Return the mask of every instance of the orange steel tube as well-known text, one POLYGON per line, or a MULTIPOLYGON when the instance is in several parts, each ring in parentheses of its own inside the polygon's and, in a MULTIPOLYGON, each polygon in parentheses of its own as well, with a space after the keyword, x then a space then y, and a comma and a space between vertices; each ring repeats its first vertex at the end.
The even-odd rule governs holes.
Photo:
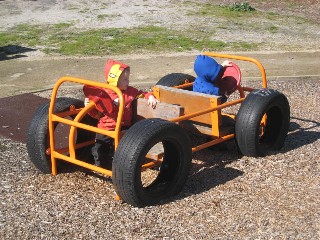
POLYGON ((193 82, 189 82, 191 83, 186 83, 181 85, 175 86, 172 87, 175 88, 181 89, 189 87, 193 85, 193 82))
POLYGON ((153 161, 145 164, 141 166, 141 170, 145 170, 149 168, 156 167, 154 166, 159 166, 162 162, 162 160, 155 160, 157 161, 153 161))
POLYGON ((263 88, 267 88, 267 86, 266 73, 264 68, 262 64, 257 60, 253 58, 249 57, 234 55, 224 54, 208 52, 206 52, 202 53, 208 56, 221 58, 225 58, 239 60, 251 62, 255 64, 259 69, 261 73, 262 81, 262 86, 263 88))
POLYGON ((199 151, 203 149, 214 145, 228 140, 234 138, 235 134, 230 134, 225 136, 224 136, 208 142, 197 146, 192 148, 192 152, 194 152, 199 151))
POLYGON ((69 162, 94 171, 102 173, 108 176, 112 177, 112 171, 99 167, 96 166, 76 159, 54 151, 55 152, 52 152, 53 157, 56 158, 69 162))
MULTIPOLYGON (((89 141, 78 144, 75 145, 75 149, 77 149, 91 145, 92 145, 96 142, 94 140, 90 140, 92 141, 89 141)), ((69 147, 67 147, 63 148, 55 149, 56 152, 61 153, 65 153, 69 152, 69 147)), ((48 155, 51 155, 51 148, 48 148, 46 151, 47 156, 48 155)))
POLYGON ((59 113, 54 114, 56 115, 63 118, 64 117, 71 116, 79 113, 81 109, 74 109, 72 110, 59 113))
MULTIPOLYGON (((124 108, 124 101, 122 93, 120 89, 116 87, 110 86, 109 84, 71 77, 63 77, 58 80, 53 89, 49 109, 49 126, 50 146, 51 154, 52 174, 55 175, 57 174, 56 156, 60 156, 58 158, 66 161, 70 161, 70 159, 64 155, 55 152, 54 121, 64 123, 71 126, 69 137, 69 151, 74 164, 89 168, 90 169, 94 169, 99 172, 106 172, 100 170, 104 168, 99 168, 93 165, 85 163, 81 161, 75 159, 75 148, 74 144, 75 132, 75 127, 82 128, 91 131, 107 135, 115 139, 116 148, 119 142, 120 134, 121 124, 124 108), (88 112, 92 106, 92 103, 88 106, 80 111, 81 114, 74 119, 77 121, 72 121, 58 116, 54 114, 55 101, 57 96, 58 89, 64 82, 71 82, 80 84, 84 85, 88 85, 103 88, 110 89, 118 95, 119 99, 119 109, 115 131, 107 131, 81 123, 80 122, 86 112, 88 112)), ((73 111, 71 111, 73 116, 73 111)))
POLYGON ((114 131, 108 131, 95 127, 81 123, 77 122, 75 122, 72 120, 67 119, 58 117, 59 116, 53 115, 52 116, 52 120, 57 122, 64 123, 64 124, 80 128, 90 131, 99 133, 110 136, 111 137, 115 138, 116 136, 116 132, 114 131))
POLYGON ((221 115, 229 117, 233 119, 236 119, 236 115, 234 114, 222 113, 221 115))
POLYGON ((242 87, 243 92, 244 91, 251 92, 256 89, 253 88, 247 87, 242 87))
POLYGON ((170 119, 169 121, 172 122, 179 122, 181 121, 190 119, 197 116, 205 114, 211 112, 227 107, 238 104, 244 101, 244 98, 239 98, 241 99, 233 100, 235 101, 225 103, 220 105, 216 107, 210 108, 204 110, 189 114, 184 115, 180 117, 170 119))
MULTIPOLYGON (((75 158, 76 158, 75 151, 76 132, 76 127, 73 125, 72 124, 70 129, 69 136, 69 151, 70 157, 75 158)), ((95 107, 95 103, 93 102, 89 102, 89 105, 81 110, 74 119, 73 121, 77 123, 81 123, 80 122, 83 118, 85 115, 90 109, 95 107)))

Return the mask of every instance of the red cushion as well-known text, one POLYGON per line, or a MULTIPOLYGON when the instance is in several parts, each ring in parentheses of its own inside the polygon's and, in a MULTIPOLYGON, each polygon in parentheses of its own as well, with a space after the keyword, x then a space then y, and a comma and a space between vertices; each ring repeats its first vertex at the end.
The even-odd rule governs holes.
POLYGON ((240 85, 241 81, 241 73, 240 69, 236 64, 232 63, 231 62, 232 66, 226 67, 223 75, 221 79, 216 84, 220 89, 220 93, 227 95, 231 95, 237 88, 240 85))

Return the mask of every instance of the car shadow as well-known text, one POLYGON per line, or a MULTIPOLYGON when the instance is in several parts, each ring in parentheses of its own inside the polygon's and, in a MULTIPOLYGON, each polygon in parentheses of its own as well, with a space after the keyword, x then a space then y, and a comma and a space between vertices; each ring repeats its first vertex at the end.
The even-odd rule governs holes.
POLYGON ((23 53, 34 51, 36 51, 36 49, 25 47, 17 45, 9 45, 1 47, 0 48, 0 61, 16 59, 26 57, 28 56, 23 53))
MULTIPOLYGON (((234 140, 231 140, 221 145, 218 145, 212 149, 206 149, 194 154, 195 158, 200 160, 200 163, 193 163, 188 179, 182 191, 178 195, 171 198, 171 200, 162 202, 162 204, 166 203, 204 192, 233 180, 244 174, 244 172, 234 168, 227 166, 229 164, 242 158, 243 156, 238 150, 237 146, 234 140)), ((320 139, 320 133, 313 130, 320 127, 320 123, 313 120, 291 117, 292 121, 290 124, 288 135, 285 141, 284 147, 280 150, 275 152, 269 152, 268 156, 277 153, 283 153, 291 151, 312 143, 320 139), (296 122, 302 122, 308 127, 303 127, 296 122)))
MULTIPOLYGON (((244 175, 244 172, 228 165, 239 160, 244 156, 238 151, 237 145, 234 139, 214 146, 208 149, 193 153, 193 160, 188 178, 181 192, 177 195, 162 201, 157 205, 166 204, 178 200, 184 199, 190 196, 200 194, 244 175)), ((294 117, 290 118, 293 120, 290 124, 289 133, 286 139, 284 147, 276 153, 287 152, 300 148, 305 145, 310 144, 316 141, 320 138, 320 133, 312 130, 319 127, 320 123, 316 121, 294 117), (308 127, 303 127, 296 122, 303 122, 308 127)), ((80 167, 80 169, 89 175, 94 175, 104 181, 112 182, 111 178, 80 167)), ((110 165, 108 169, 112 169, 110 165)), ((272 155, 272 152, 268 155, 272 155)))
POLYGON ((183 189, 177 196, 173 196, 170 200, 162 202, 162 204, 172 201, 185 198, 189 196, 198 194, 204 192, 233 180, 243 175, 244 173, 243 171, 227 166, 227 165, 231 163, 239 160, 242 156, 238 149, 234 140, 230 140, 224 143, 216 145, 214 147, 197 152, 193 154, 193 160, 190 172, 186 183, 183 189))
POLYGON ((289 132, 285 142, 284 147, 279 151, 284 152, 288 152, 301 147, 312 143, 320 139, 320 133, 319 131, 315 131, 313 130, 320 127, 320 123, 316 121, 312 120, 294 117, 291 117, 291 119, 297 121, 297 122, 293 122, 290 123, 289 132), (308 127, 302 127, 300 124, 296 123, 299 122, 303 122, 308 127))

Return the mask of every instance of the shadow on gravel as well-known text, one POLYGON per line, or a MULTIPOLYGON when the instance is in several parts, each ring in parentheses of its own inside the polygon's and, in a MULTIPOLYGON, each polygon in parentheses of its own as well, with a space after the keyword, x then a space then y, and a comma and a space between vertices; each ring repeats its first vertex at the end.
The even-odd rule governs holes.
MULTIPOLYGON (((164 201, 162 204, 170 202, 178 199, 182 199, 189 196, 207 191, 218 186, 226 183, 244 174, 244 172, 227 166, 227 165, 239 159, 243 156, 237 151, 237 147, 235 141, 229 141, 222 145, 217 145, 213 150, 206 149, 195 154, 196 159, 203 161, 203 164, 192 164, 192 168, 186 184, 183 190, 179 195, 174 197, 167 201, 164 201)), ((312 130, 320 127, 320 123, 316 121, 305 119, 292 117, 290 118, 299 122, 304 122, 307 127, 303 127, 294 121, 290 123, 289 133, 286 139, 285 145, 281 152, 288 152, 306 145, 311 144, 319 139, 320 139, 320 133, 312 130)), ((271 156, 274 153, 270 152, 271 156)))
POLYGON ((0 47, 0 61, 6 60, 10 60, 20 58, 27 57, 27 55, 22 54, 24 53, 34 51, 36 51, 36 49, 34 49, 17 45, 6 45, 8 46, 0 47))
MULTIPOLYGON (((180 194, 164 201, 160 205, 179 199, 204 192, 233 180, 245 173, 227 165, 240 159, 242 156, 238 151, 234 139, 215 146, 210 149, 205 149, 201 151, 194 153, 192 167, 185 186, 180 194)), ((33 116, 36 109, 41 105, 50 100, 28 93, 1 99, 0 112, 0 134, 13 140, 26 143, 26 134, 30 121, 33 116)), ((281 151, 287 152, 312 143, 320 139, 320 133, 313 130, 320 127, 320 123, 316 121, 293 117, 294 122, 290 123, 289 133, 286 140, 285 146, 281 151), (304 128, 296 122, 304 123, 304 128)), ((113 181, 108 177, 99 175, 77 166, 68 166, 67 170, 59 172, 72 172, 80 169, 90 175, 95 175, 99 178, 108 182, 113 181)), ((88 162, 92 162, 91 158, 88 162)))
POLYGON ((320 123, 316 121, 312 120, 305 119, 293 117, 290 118, 305 123, 309 126, 307 127, 300 127, 302 126, 295 122, 290 123, 289 133, 286 140, 284 149, 282 150, 286 152, 293 150, 312 143, 320 139, 320 132, 314 131, 311 130, 320 127, 320 123))
POLYGON ((227 165, 240 159, 242 156, 238 151, 234 140, 231 140, 224 143, 216 145, 210 149, 205 149, 194 154, 193 158, 198 160, 193 161, 189 175, 186 183, 182 191, 179 195, 173 197, 167 201, 162 202, 161 204, 169 203, 178 199, 182 199, 192 195, 194 195, 205 192, 220 185, 222 185, 244 174, 244 172, 237 169, 231 167, 227 167, 227 165))

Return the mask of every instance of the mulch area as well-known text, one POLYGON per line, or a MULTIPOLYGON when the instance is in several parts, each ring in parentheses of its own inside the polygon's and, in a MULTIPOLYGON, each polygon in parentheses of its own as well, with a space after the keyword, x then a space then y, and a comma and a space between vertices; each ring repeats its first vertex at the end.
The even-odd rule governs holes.
POLYGON ((49 101, 48 99, 41 97, 35 95, 30 93, 27 93, 19 95, 2 98, 0 100, 0 135, 13 140, 24 143, 26 142, 28 126, 37 108, 43 104, 49 101))

